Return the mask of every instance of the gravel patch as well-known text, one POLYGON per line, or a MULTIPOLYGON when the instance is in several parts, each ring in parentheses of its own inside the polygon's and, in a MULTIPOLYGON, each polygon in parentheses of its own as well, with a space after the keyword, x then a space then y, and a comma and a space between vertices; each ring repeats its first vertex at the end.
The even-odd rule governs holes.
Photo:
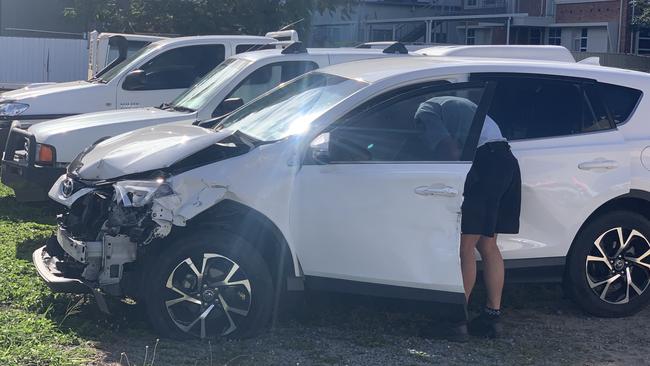
MULTIPOLYGON (((428 340, 417 337, 418 329, 435 320, 424 307, 413 311, 411 304, 367 298, 320 293, 309 296, 303 311, 279 322, 275 327, 252 339, 204 342, 159 340, 154 365, 463 365, 470 364, 493 365, 635 365, 650 364, 644 350, 647 346, 646 338, 650 333, 650 307, 632 317, 617 319, 597 318, 585 315, 570 301, 563 298, 560 286, 546 285, 510 287, 506 289, 504 324, 504 333, 499 340, 473 339, 468 343, 461 344, 440 340, 428 340)), ((126 317, 112 335, 92 342, 99 355, 95 364, 108 365, 127 365, 122 352, 128 356, 130 364, 143 364, 145 353, 145 346, 149 346, 147 359, 150 363, 156 338, 142 323, 133 323, 126 317)), ((474 313, 479 305, 472 303, 470 308, 474 313)))

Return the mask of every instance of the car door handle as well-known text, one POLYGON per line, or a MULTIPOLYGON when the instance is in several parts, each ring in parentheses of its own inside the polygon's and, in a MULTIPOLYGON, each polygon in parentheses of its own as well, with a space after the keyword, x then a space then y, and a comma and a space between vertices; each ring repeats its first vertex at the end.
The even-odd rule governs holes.
POLYGON ((452 187, 446 186, 421 186, 414 189, 415 193, 419 195, 428 196, 434 196, 453 197, 458 195, 458 191, 452 187))
POLYGON ((578 164, 578 168, 582 170, 609 170, 616 169, 619 165, 617 161, 604 159, 596 159, 591 161, 585 162, 578 164))

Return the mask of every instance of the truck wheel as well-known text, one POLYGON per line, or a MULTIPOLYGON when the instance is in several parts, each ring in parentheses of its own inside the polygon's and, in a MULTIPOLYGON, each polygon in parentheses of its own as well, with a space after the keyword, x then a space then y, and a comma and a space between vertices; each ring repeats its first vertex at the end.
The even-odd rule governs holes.
POLYGON ((163 335, 178 338, 196 337, 205 338, 227 337, 240 338, 252 335, 266 325, 269 320, 273 304, 273 282, 267 265, 257 250, 244 239, 232 233, 221 231, 202 230, 173 240, 150 266, 145 278, 146 303, 148 315, 155 329, 163 335))
POLYGON ((616 211, 604 215, 587 224, 578 236, 567 262, 567 288, 572 298, 587 312, 597 316, 610 317, 619 317, 631 315, 642 309, 650 300, 650 233, 650 221, 642 215, 630 212, 616 211))

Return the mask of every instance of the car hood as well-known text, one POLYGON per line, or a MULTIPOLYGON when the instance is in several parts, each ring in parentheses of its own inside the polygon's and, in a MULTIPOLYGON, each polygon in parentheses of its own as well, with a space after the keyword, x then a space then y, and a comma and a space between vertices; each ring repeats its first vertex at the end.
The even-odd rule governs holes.
POLYGON ((96 84, 84 81, 74 81, 72 82, 46 84, 41 84, 29 85, 25 87, 0 94, 0 101, 7 100, 14 100, 19 101, 40 96, 47 94, 65 92, 71 90, 75 90, 91 88, 101 86, 101 84, 96 84))
POLYGON ((75 160, 69 168, 82 179, 93 180, 108 180, 128 175, 166 168, 190 155, 220 141, 233 134, 233 131, 227 130, 217 132, 207 129, 191 125, 177 124, 168 124, 138 130, 123 134, 109 139, 98 144, 83 155, 80 160, 75 160))
POLYGON ((76 82, 57 83, 42 85, 29 86, 16 90, 7 92, 0 94, 0 102, 7 101, 14 101, 28 104, 29 108, 21 115, 26 116, 46 116, 69 115, 110 109, 114 109, 115 99, 115 88, 107 84, 93 83, 82 81, 74 81, 76 82))
POLYGON ((69 162, 87 146, 102 138, 110 137, 138 129, 160 124, 185 121, 189 125, 196 119, 194 114, 152 108, 146 108, 115 110, 83 114, 48 121, 33 125, 28 129, 39 143, 46 144, 56 147, 58 162, 69 162))

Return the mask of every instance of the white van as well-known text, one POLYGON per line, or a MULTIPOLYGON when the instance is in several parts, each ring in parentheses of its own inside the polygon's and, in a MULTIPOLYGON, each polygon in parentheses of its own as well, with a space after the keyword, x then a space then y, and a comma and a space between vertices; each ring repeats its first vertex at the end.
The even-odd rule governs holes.
POLYGON ((390 47, 385 50, 375 49, 307 49, 299 42, 295 42, 282 49, 270 49, 234 55, 223 62, 192 87, 169 104, 153 107, 91 113, 48 121, 32 126, 27 130, 14 126, 11 130, 2 161, 2 182, 14 189, 17 199, 23 201, 33 201, 46 200, 48 190, 57 178, 64 173, 66 167, 84 148, 100 139, 114 136, 137 129, 167 123, 204 121, 230 112, 280 84, 314 69, 347 61, 392 56, 396 53, 407 53, 406 48, 390 47))

